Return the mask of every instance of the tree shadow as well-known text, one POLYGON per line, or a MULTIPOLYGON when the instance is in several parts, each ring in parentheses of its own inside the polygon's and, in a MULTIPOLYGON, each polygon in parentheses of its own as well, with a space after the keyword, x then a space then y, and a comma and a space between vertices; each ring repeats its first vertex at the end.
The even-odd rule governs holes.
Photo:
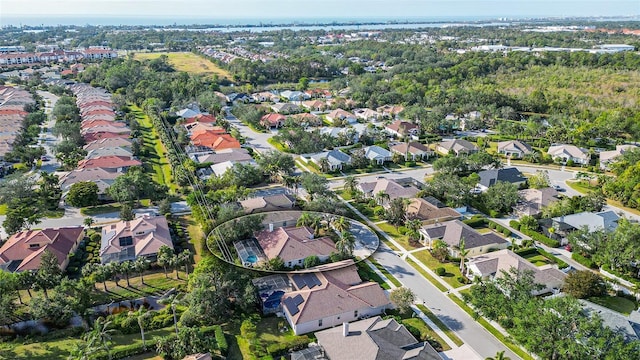
POLYGON ((438 314, 438 318, 451 330, 454 331, 458 331, 464 329, 464 324, 458 320, 451 317, 447 315, 438 314))

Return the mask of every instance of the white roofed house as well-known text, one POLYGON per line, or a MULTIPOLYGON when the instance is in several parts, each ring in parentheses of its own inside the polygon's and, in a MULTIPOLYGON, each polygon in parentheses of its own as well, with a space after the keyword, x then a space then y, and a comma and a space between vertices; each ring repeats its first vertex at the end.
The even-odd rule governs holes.
POLYGON ((400 120, 396 120, 390 124, 385 127, 385 131, 393 135, 398 137, 411 136, 413 137, 418 135, 420 131, 419 126, 410 122, 400 120))
POLYGON ((520 159, 524 157, 524 156, 533 152, 532 148, 527 144, 519 140, 513 140, 507 141, 499 142, 497 146, 498 153, 510 158, 515 159, 520 159))
POLYGON ((294 114, 298 113, 302 111, 300 107, 298 105, 291 103, 277 103, 272 105, 271 104, 271 109, 275 112, 281 114, 294 114))
POLYGON ((437 151, 445 155, 452 153, 457 156, 464 155, 468 155, 479 151, 478 147, 466 140, 460 139, 454 139, 452 140, 445 140, 437 145, 437 151))
POLYGON ((377 121, 382 118, 382 114, 374 110, 367 108, 361 108, 353 111, 357 118, 359 118, 368 121, 377 121))
POLYGON ((505 249, 510 245, 508 241, 492 232, 481 234, 466 224, 459 220, 454 220, 445 222, 428 225, 423 227, 418 231, 421 233, 423 242, 432 249, 436 240, 441 240, 448 246, 449 252, 452 257, 459 257, 459 247, 463 238, 465 243, 465 248, 469 251, 468 256, 473 256, 483 254, 493 250, 505 249))
POLYGON ((637 145, 626 144, 622 145, 617 145, 615 150, 609 151, 604 151, 600 152, 599 157, 600 167, 605 170, 611 162, 615 162, 618 157, 622 155, 626 152, 631 150, 638 149, 637 145))
POLYGON ((550 146, 547 152, 554 160, 554 161, 558 161, 566 164, 570 160, 576 164, 583 165, 588 165, 590 161, 590 155, 586 150, 573 145, 561 144, 550 146))
POLYGON ((301 101, 310 99, 310 95, 300 91, 296 91, 286 90, 280 93, 280 96, 285 98, 290 101, 301 101))
POLYGON ((419 142, 402 142, 394 144, 390 143, 390 152, 399 154, 405 158, 405 161, 415 161, 424 159, 426 157, 427 159, 435 154, 429 147, 419 142))
POLYGON ((392 155, 390 151, 378 146, 374 145, 370 146, 364 148, 364 156, 369 160, 374 162, 379 165, 381 165, 388 161, 391 161, 392 155))
POLYGON ((311 155, 310 160, 320 167, 322 168, 324 161, 323 159, 326 159, 326 165, 328 166, 328 170, 333 171, 338 170, 342 170, 345 165, 349 165, 351 162, 351 157, 345 153, 339 150, 331 150, 329 151, 323 152, 311 155))
POLYGON ((107 225, 102 228, 102 235, 100 253, 101 262, 104 264, 111 262, 121 262, 130 260, 134 260, 139 257, 145 257, 154 261, 161 246, 167 246, 173 249, 173 245, 166 218, 162 216, 151 217, 146 215, 130 221, 121 221, 115 224, 107 225))
POLYGON ((386 199, 379 199, 382 205, 388 205, 391 200, 398 198, 405 198, 409 199, 415 197, 420 190, 418 186, 423 186, 411 178, 395 179, 380 178, 372 182, 361 182, 357 185, 357 189, 363 193, 364 197, 371 198, 375 198, 380 193, 387 194, 386 199))

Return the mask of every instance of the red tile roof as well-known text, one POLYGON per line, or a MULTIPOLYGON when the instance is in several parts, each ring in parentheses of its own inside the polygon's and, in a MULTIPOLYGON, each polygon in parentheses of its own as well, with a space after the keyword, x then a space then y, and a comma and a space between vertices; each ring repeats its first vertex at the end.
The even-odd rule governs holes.
POLYGON ((240 148, 241 146, 238 140, 237 140, 228 134, 218 134, 206 131, 198 134, 192 137, 192 143, 197 146, 204 146, 216 150, 228 149, 233 148, 240 148))
POLYGON ((131 159, 125 156, 105 156, 92 159, 87 159, 79 161, 77 169, 95 168, 97 167, 109 169, 134 166, 139 166, 143 164, 139 160, 131 159))
POLYGON ((273 113, 269 113, 271 114, 267 114, 262 117, 260 123, 264 124, 265 123, 272 124, 270 125, 275 125, 286 120, 285 116, 281 114, 273 113))
POLYGON ((125 133, 102 132, 94 132, 92 133, 88 133, 83 135, 84 138, 87 143, 97 140, 107 138, 129 138, 129 134, 125 133))
POLYGON ((185 123, 188 124, 196 122, 205 123, 213 123, 217 122, 215 116, 207 114, 199 114, 195 116, 190 118, 186 119, 185 123))

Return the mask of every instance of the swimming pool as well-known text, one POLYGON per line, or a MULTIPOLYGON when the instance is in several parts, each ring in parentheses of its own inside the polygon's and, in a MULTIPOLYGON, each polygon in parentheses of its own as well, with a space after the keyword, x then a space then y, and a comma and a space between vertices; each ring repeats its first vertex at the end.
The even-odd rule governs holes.
POLYGON ((257 263, 258 259, 256 255, 249 255, 246 259, 246 261, 252 264, 253 264, 257 263))

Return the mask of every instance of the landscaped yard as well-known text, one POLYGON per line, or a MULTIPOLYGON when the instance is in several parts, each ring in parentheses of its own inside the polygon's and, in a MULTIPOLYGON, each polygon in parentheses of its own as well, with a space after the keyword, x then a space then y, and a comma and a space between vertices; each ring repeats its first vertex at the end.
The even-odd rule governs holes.
POLYGON ((177 185, 173 183, 171 172, 171 167, 166 152, 167 152, 159 137, 157 132, 150 119, 138 106, 130 105, 129 109, 135 116, 138 123, 141 134, 143 148, 146 155, 142 158, 144 165, 151 165, 151 169, 147 169, 151 174, 153 181, 159 184, 168 186, 170 190, 177 191, 177 185))
POLYGON ((230 73, 226 70, 219 67, 214 63, 198 55, 188 52, 159 52, 155 53, 135 53, 135 60, 154 59, 167 54, 169 63, 178 71, 182 71, 194 74, 217 75, 222 78, 232 79, 230 73))
POLYGON ((401 321, 405 326, 407 325, 412 327, 416 329, 420 332, 420 338, 417 340, 424 341, 422 340, 432 339, 439 343, 442 348, 441 351, 446 351, 452 348, 432 329, 420 318, 409 318, 401 321))
POLYGON ((396 240, 399 244, 407 250, 410 250, 422 247, 424 246, 420 244, 414 245, 410 245, 408 236, 400 234, 393 225, 387 223, 377 224, 380 229, 396 240))
POLYGON ((383 279, 374 271, 369 267, 365 261, 357 262, 357 270, 359 275, 363 281, 370 281, 377 282, 383 289, 387 290, 391 289, 390 288, 389 284, 383 279))
POLYGON ((187 225, 187 233, 188 231, 190 241, 194 248, 194 261, 197 263, 203 255, 203 253, 208 254, 211 252, 206 248, 205 239, 205 234, 203 234, 201 226, 190 216, 186 216, 183 223, 187 225))
POLYGON ((615 311, 628 315, 638 307, 636 303, 629 299, 621 297, 613 296, 603 296, 601 297, 593 297, 588 299, 588 300, 601 306, 606 307, 615 311))
POLYGON ((447 288, 436 279, 423 269, 414 261, 410 258, 407 258, 406 261, 417 271, 441 291, 443 292, 448 290, 447 288))
POLYGON ((458 263, 453 263, 449 262, 441 263, 431 255, 431 253, 427 250, 423 250, 412 253, 413 255, 430 269, 434 271, 436 268, 443 267, 446 271, 445 275, 440 277, 450 285, 455 288, 465 285, 457 280, 461 275, 458 263))
POLYGON ((90 216, 108 213, 119 212, 120 210, 120 203, 112 203, 114 204, 101 205, 89 207, 85 207, 80 210, 81 214, 86 216, 90 216))
MULTIPOLYGON (((28 344, 0 343, 0 358, 6 359, 54 360, 59 359, 64 360, 68 359, 70 350, 77 344, 81 343, 81 339, 68 337, 68 338, 59 339, 45 342, 40 342, 28 344)), ((142 343, 141 337, 139 333, 125 335, 119 334, 113 335, 112 338, 114 344, 113 351, 119 347, 124 346, 128 346, 142 343)), ((174 330, 173 326, 161 329, 144 332, 147 341, 151 340, 155 337, 163 337, 172 334, 174 330)))
POLYGON ((537 253, 531 253, 533 254, 528 254, 521 256, 536 266, 543 266, 549 264, 554 264, 554 262, 549 259, 541 254, 537 253))

